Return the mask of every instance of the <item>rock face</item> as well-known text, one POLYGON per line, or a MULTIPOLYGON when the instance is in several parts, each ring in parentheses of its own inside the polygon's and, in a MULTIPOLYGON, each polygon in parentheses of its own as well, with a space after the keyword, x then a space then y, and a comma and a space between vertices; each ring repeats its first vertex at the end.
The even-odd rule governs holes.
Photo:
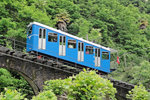
POLYGON ((58 29, 62 31, 67 32, 67 25, 65 21, 58 21, 56 26, 57 26, 58 29))

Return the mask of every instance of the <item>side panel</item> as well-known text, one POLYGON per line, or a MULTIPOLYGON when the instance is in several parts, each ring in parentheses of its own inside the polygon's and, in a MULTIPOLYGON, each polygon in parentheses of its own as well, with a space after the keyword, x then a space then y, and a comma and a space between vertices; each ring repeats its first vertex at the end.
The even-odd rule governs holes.
POLYGON ((61 34, 59 41, 59 55, 61 56, 65 56, 66 54, 66 36, 62 36, 61 34))
POLYGON ((64 36, 63 39, 62 43, 63 42, 62 46, 63 50, 62 52, 64 57, 66 54, 66 36, 64 36))
POLYGON ((81 54, 79 50, 78 53, 78 61, 81 61, 81 55, 79 54, 81 54))
POLYGON ((77 63, 78 63, 78 43, 76 39, 69 37, 66 36, 66 54, 65 59, 72 62, 77 63), (76 45, 75 48, 69 48, 68 41, 71 40, 75 40, 76 41, 76 45))
POLYGON ((39 48, 40 49, 42 49, 42 44, 41 46, 42 42, 42 40, 43 39, 39 38, 39 44, 38 42, 39 48))
MULTIPOLYGON (((66 36, 66 38, 65 47, 63 44, 63 47, 59 45, 60 36, 64 36, 64 34, 59 33, 52 30, 46 29, 46 35, 45 42, 47 42, 43 44, 47 44, 45 46, 45 50, 41 49, 39 49, 39 47, 38 43, 40 42, 39 39, 39 34, 38 36, 39 30, 40 28, 44 29, 45 28, 37 25, 35 25, 33 31, 35 35, 30 38, 34 38, 34 48, 33 46, 32 50, 39 52, 56 57, 72 62, 86 66, 106 72, 110 72, 109 67, 110 69, 110 56, 108 60, 102 59, 102 52, 104 51, 109 52, 105 50, 100 48, 100 58, 97 58, 97 60, 101 62, 97 63, 99 64, 97 65, 101 67, 95 67, 95 50, 94 48, 99 48, 97 47, 87 43, 84 43, 83 47, 83 51, 82 52, 78 52, 78 43, 83 41, 80 41, 71 37, 66 36), (53 42, 48 41, 48 33, 56 33, 57 35, 57 41, 53 42), (68 45, 68 40, 72 39, 70 40, 76 40, 76 47, 74 48, 69 48, 68 45), (85 50, 86 46, 93 46, 93 51, 94 53, 92 54, 86 54, 85 50), (61 53, 63 52, 59 52, 59 48, 63 51, 64 48, 65 52, 61 53), (59 53, 64 54, 66 55, 64 56, 58 56, 61 54, 59 53), (81 61, 78 61, 79 60, 81 61)), ((33 44, 31 41, 30 42, 33 44)), ((108 53, 110 54, 110 52, 108 53)))
POLYGON ((110 72, 110 52, 106 50, 102 49, 101 50, 101 65, 103 69, 107 72, 110 72), (107 52, 109 56, 107 59, 104 59, 103 55, 104 57, 103 52, 107 52))
POLYGON ((95 66, 98 66, 97 61, 98 63, 98 60, 95 56, 95 66))
POLYGON ((98 62, 98 66, 100 66, 100 57, 97 58, 98 62))
POLYGON ((94 54, 95 56, 94 51, 94 46, 90 44, 86 43, 84 43, 84 61, 85 65, 91 67, 89 68, 94 68, 95 67, 95 63, 94 54), (91 55, 90 51, 87 51, 86 48, 87 46, 89 46, 93 47, 93 53, 91 55))
POLYGON ((84 51, 79 52, 81 53, 81 61, 84 61, 84 51))
POLYGON ((78 61, 82 61, 83 63, 84 59, 84 43, 82 42, 78 42, 78 61))
POLYGON ((95 67, 100 67, 100 48, 95 48, 95 67))
POLYGON ((62 45, 59 45, 59 56, 62 56, 63 52, 62 53, 63 50, 62 45))
POLYGON ((38 44, 38 49, 42 49, 42 36, 43 32, 42 34, 42 28, 40 28, 38 34, 39 34, 38 37, 39 35, 38 44))
POLYGON ((46 49, 46 29, 43 29, 43 38, 42 45, 42 49, 46 49))
POLYGON ((32 33, 29 34, 29 29, 26 31, 28 31, 27 34, 26 46, 26 50, 27 52, 31 51, 34 47, 33 43, 34 45, 34 40, 35 38, 34 37, 36 28, 35 25, 32 25, 32 33))
POLYGON ((35 33, 33 37, 34 37, 34 48, 32 50, 43 53, 49 55, 53 56, 58 57, 59 53, 58 51, 60 50, 58 50, 59 44, 58 39, 57 42, 49 42, 48 39, 48 35, 49 31, 51 33, 56 33, 56 32, 45 28, 37 25, 33 25, 35 26, 34 33, 35 33), (45 32, 45 39, 44 40, 40 39, 39 32, 41 31, 38 29, 46 29, 45 32), (39 45, 39 43, 41 44, 43 45, 39 45))
POLYGON ((38 34, 39 37, 38 46, 39 44, 38 49, 46 49, 46 29, 42 28, 40 28, 38 34))

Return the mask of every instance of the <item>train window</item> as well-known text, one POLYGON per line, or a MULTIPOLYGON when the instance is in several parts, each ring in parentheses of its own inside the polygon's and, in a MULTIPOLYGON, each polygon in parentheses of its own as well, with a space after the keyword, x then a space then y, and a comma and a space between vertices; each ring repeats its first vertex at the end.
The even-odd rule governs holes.
POLYGON ((63 45, 67 44, 66 43, 66 37, 64 35, 63 40, 63 45))
POLYGON ((31 33, 32 34, 32 26, 28 28, 28 37, 31 33))
POLYGON ((68 40, 68 48, 76 48, 76 40, 68 40))
POLYGON ((44 40, 46 37, 46 31, 47 30, 43 29, 43 36, 44 40))
POLYGON ((97 51, 99 50, 95 49, 95 57, 99 56, 96 54, 98 54, 97 51))
POLYGON ((60 45, 66 45, 66 37, 64 36, 60 36, 60 45))
POLYGON ((98 57, 100 57, 100 49, 98 49, 98 57))
POLYGON ((51 42, 57 42, 57 34, 55 33, 48 33, 48 41, 51 42))
POLYGON ((109 52, 102 52, 102 59, 106 59, 105 60, 109 59, 109 52))
POLYGON ((62 45, 62 36, 60 36, 60 45, 62 45))
POLYGON ((82 50, 80 51, 84 51, 84 44, 82 42, 82 50))
POLYGON ((39 38, 42 38, 42 29, 40 29, 39 32, 39 38))
POLYGON ((80 42, 78 44, 78 51, 84 51, 84 44, 80 42))
POLYGON ((95 49, 95 57, 100 57, 100 49, 95 49))
POLYGON ((79 42, 78 45, 78 51, 81 51, 80 47, 81 48, 80 43, 79 42))
POLYGON ((91 46, 86 46, 86 54, 93 54, 93 47, 91 46))

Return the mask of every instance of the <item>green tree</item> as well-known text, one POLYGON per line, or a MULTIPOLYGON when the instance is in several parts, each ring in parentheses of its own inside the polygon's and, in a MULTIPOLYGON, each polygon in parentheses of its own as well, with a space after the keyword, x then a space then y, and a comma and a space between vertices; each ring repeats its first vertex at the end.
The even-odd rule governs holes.
POLYGON ((130 90, 128 95, 127 93, 127 97, 128 99, 137 100, 149 100, 150 96, 150 93, 146 90, 144 86, 140 85, 141 86, 135 86, 133 90, 132 88, 131 92, 130 90))
POLYGON ((1 93, 0 96, 0 100, 21 100, 25 99, 24 96, 26 95, 23 95, 15 90, 5 89, 5 93, 1 93))
POLYGON ((45 90, 52 90, 56 95, 67 94, 68 99, 71 100, 103 100, 103 98, 109 98, 113 100, 115 100, 115 96, 116 90, 117 89, 113 88, 113 85, 109 80, 101 78, 99 75, 97 75, 95 71, 85 71, 81 72, 77 75, 66 79, 64 80, 51 80, 46 82, 45 90))
POLYGON ((52 92, 56 95, 62 95, 65 91, 64 82, 66 81, 59 79, 55 79, 57 80, 53 80, 47 81, 45 82, 46 86, 44 86, 44 90, 48 91, 46 90, 52 90, 52 92))
POLYGON ((1 68, 0 71, 0 84, 1 82, 0 87, 0 92, 3 92, 5 88, 13 90, 17 90, 21 93, 26 95, 26 97, 30 98, 32 98, 30 97, 34 95, 33 91, 31 87, 26 81, 27 80, 22 79, 24 78, 22 77, 18 74, 14 72, 11 72, 11 73, 5 69, 1 68))
POLYGON ((40 93, 36 96, 33 97, 32 100, 57 100, 57 98, 53 92, 49 90, 50 91, 44 91, 40 93))
POLYGON ((101 100, 106 97, 107 97, 107 96, 113 100, 115 100, 115 96, 116 90, 117 89, 113 88, 113 84, 112 83, 111 84, 109 80, 101 78, 99 75, 97 75, 95 71, 83 71, 85 72, 80 72, 79 74, 72 78, 72 84, 70 84, 68 95, 69 98, 79 100, 79 99, 84 100, 91 100, 89 99, 97 100, 101 100))
POLYGON ((147 61, 142 61, 144 62, 140 63, 140 66, 135 66, 131 69, 132 71, 132 73, 130 74, 132 78, 133 78, 130 82, 134 84, 143 84, 146 88, 150 88, 149 83, 150 85, 150 79, 149 81, 150 77, 150 74, 149 76, 150 70, 150 63, 147 61))
POLYGON ((98 29, 95 29, 93 28, 88 35, 88 39, 92 41, 97 43, 101 43, 102 39, 102 33, 99 32, 102 30, 98 29))

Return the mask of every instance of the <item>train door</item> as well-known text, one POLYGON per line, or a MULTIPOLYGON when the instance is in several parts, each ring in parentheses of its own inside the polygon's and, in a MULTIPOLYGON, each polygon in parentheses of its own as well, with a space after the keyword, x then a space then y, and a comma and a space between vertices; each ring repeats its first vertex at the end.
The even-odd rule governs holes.
POLYGON ((65 56, 66 54, 66 37, 64 36, 60 36, 59 43, 59 55, 61 56, 65 56))
POLYGON ((78 45, 78 61, 84 61, 84 44, 81 42, 79 42, 78 45))
POLYGON ((41 49, 46 49, 46 30, 44 29, 40 29, 39 32, 39 44, 38 48, 41 49))
POLYGON ((98 67, 100 66, 100 49, 99 48, 95 48, 95 66, 98 67))

